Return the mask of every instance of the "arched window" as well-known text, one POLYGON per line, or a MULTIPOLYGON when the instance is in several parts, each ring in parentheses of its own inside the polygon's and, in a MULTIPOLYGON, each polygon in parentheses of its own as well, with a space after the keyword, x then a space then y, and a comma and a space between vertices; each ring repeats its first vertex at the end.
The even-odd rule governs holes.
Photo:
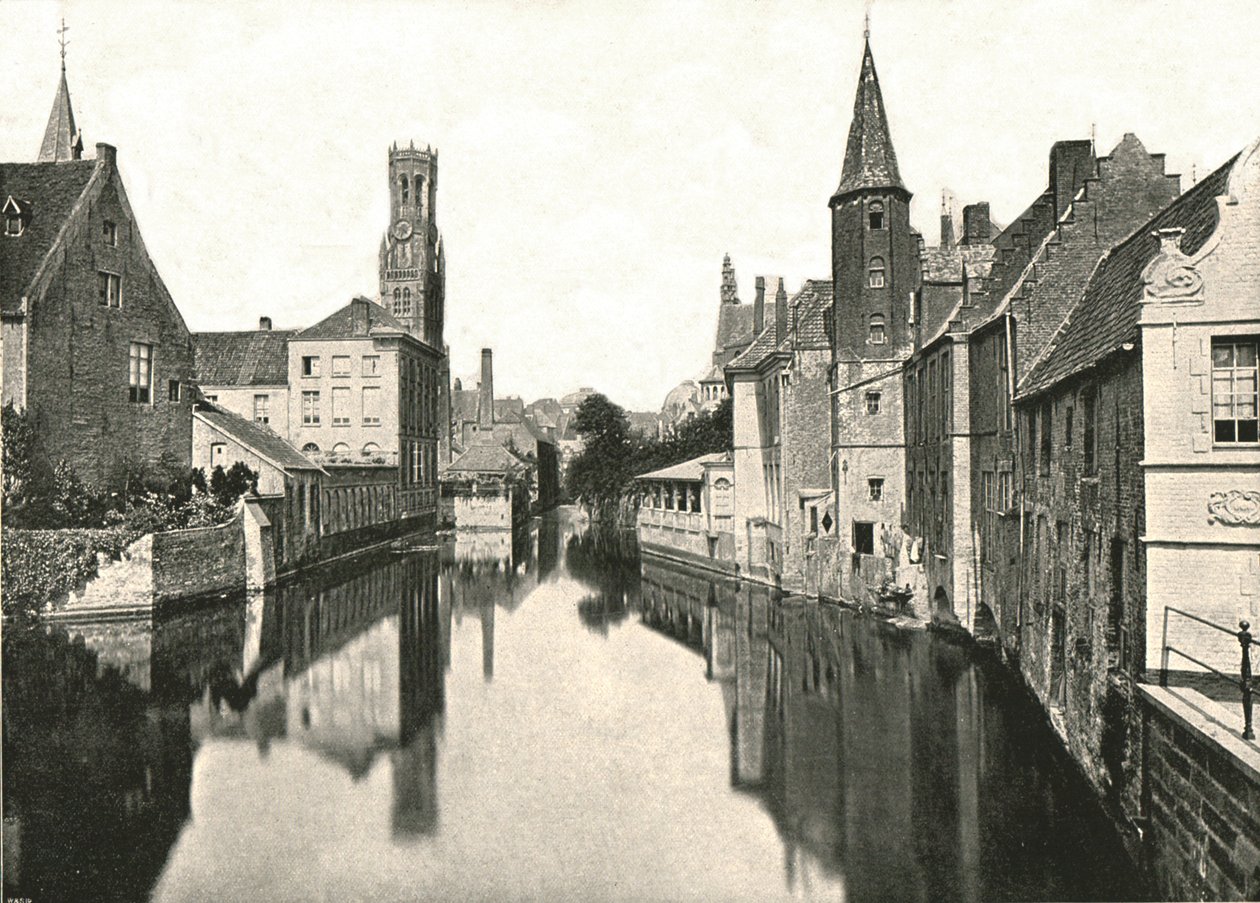
POLYGON ((402 299, 401 315, 410 316, 412 312, 411 299, 411 292, 410 288, 403 288, 402 299))
POLYGON ((337 442, 332 449, 332 454, 337 455, 348 455, 350 451, 348 444, 343 442, 337 442))
POLYGON ((305 454, 318 454, 320 451, 319 447, 316 443, 308 442, 302 446, 301 451, 305 454))
POLYGON ((364 445, 362 451, 363 457, 371 457, 380 452, 380 446, 374 442, 369 442, 364 445))
POLYGON ((878 201, 872 201, 868 207, 868 212, 869 228, 872 230, 880 230, 884 228, 884 208, 882 202, 878 201))
POLYGON ((885 284, 885 269, 883 257, 873 257, 870 262, 869 271, 869 286, 872 288, 882 288, 885 284))
POLYGON ((885 327, 885 319, 883 315, 879 314, 874 314, 870 317, 869 340, 870 344, 876 345, 880 345, 884 344, 886 340, 885 327))
POLYGON ((401 191, 401 201, 405 203, 409 202, 410 196, 410 188, 408 176, 404 174, 400 177, 401 191))

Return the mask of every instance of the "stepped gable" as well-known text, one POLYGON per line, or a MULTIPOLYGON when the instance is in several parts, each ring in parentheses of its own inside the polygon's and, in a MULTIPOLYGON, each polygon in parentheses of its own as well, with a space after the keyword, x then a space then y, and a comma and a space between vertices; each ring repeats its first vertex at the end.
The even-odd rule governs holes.
POLYGON ((18 311, 23 296, 32 294, 31 285, 41 265, 54 247, 68 219, 87 190, 98 163, 93 160, 79 160, 62 163, 0 163, 0 205, 7 205, 10 197, 19 210, 23 225, 22 235, 0 237, 0 309, 7 313, 18 311))
POLYGON ((191 334, 194 356, 194 371, 200 386, 240 386, 285 385, 288 380, 288 341, 297 332, 293 330, 259 330, 244 332, 212 332, 191 334))
POLYGON ((1152 233, 1160 229, 1178 227, 1186 230, 1180 245, 1185 254, 1192 257, 1212 235, 1218 223, 1217 197, 1226 193, 1229 175, 1239 157, 1235 157, 1181 196, 1104 255, 1095 268, 1086 288, 1057 332, 1041 359, 1036 361, 1018 389, 1021 397, 1034 395, 1063 380, 1095 365, 1126 343, 1138 341, 1140 304, 1144 294, 1142 271, 1159 250, 1159 241, 1152 233))

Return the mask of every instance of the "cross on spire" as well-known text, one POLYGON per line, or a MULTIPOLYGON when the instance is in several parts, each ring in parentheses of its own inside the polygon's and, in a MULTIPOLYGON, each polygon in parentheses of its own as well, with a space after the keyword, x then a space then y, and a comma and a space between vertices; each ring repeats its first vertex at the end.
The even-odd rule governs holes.
POLYGON ((61 25, 57 32, 59 38, 61 62, 61 67, 63 71, 65 70, 66 48, 69 43, 65 36, 68 29, 63 16, 61 20, 61 25))

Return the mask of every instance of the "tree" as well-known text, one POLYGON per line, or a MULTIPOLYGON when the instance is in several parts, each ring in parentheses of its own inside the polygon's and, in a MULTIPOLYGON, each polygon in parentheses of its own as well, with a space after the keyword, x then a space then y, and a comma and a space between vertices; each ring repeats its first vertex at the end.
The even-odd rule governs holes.
POLYGON ((576 413, 573 426, 583 442, 582 451, 573 458, 568 471, 568 488, 571 496, 589 509, 596 518, 607 514, 610 507, 618 505, 633 474, 633 446, 630 439, 629 421, 625 410, 597 392, 583 400, 576 413))

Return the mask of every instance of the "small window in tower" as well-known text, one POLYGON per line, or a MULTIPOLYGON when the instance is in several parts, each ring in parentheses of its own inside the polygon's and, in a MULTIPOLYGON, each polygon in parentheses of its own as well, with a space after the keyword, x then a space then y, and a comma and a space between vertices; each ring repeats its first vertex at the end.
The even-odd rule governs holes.
POLYGON ((868 208, 869 228, 872 230, 880 230, 884 228, 884 210, 882 202, 875 201, 870 204, 868 208))
POLYGON ((885 284, 885 267, 883 257, 873 257, 870 262, 869 271, 869 286, 872 288, 882 288, 885 284))
POLYGON ((869 338, 870 344, 876 345, 880 345, 884 344, 886 340, 885 327, 885 320, 883 315, 875 314, 870 317, 869 338))
POLYGON ((411 316, 412 312, 412 305, 411 292, 410 288, 404 288, 402 292, 402 304, 399 313, 402 316, 411 316))
POLYGON ((406 204, 410 199, 410 186, 408 176, 404 174, 400 177, 401 193, 401 201, 406 204))

